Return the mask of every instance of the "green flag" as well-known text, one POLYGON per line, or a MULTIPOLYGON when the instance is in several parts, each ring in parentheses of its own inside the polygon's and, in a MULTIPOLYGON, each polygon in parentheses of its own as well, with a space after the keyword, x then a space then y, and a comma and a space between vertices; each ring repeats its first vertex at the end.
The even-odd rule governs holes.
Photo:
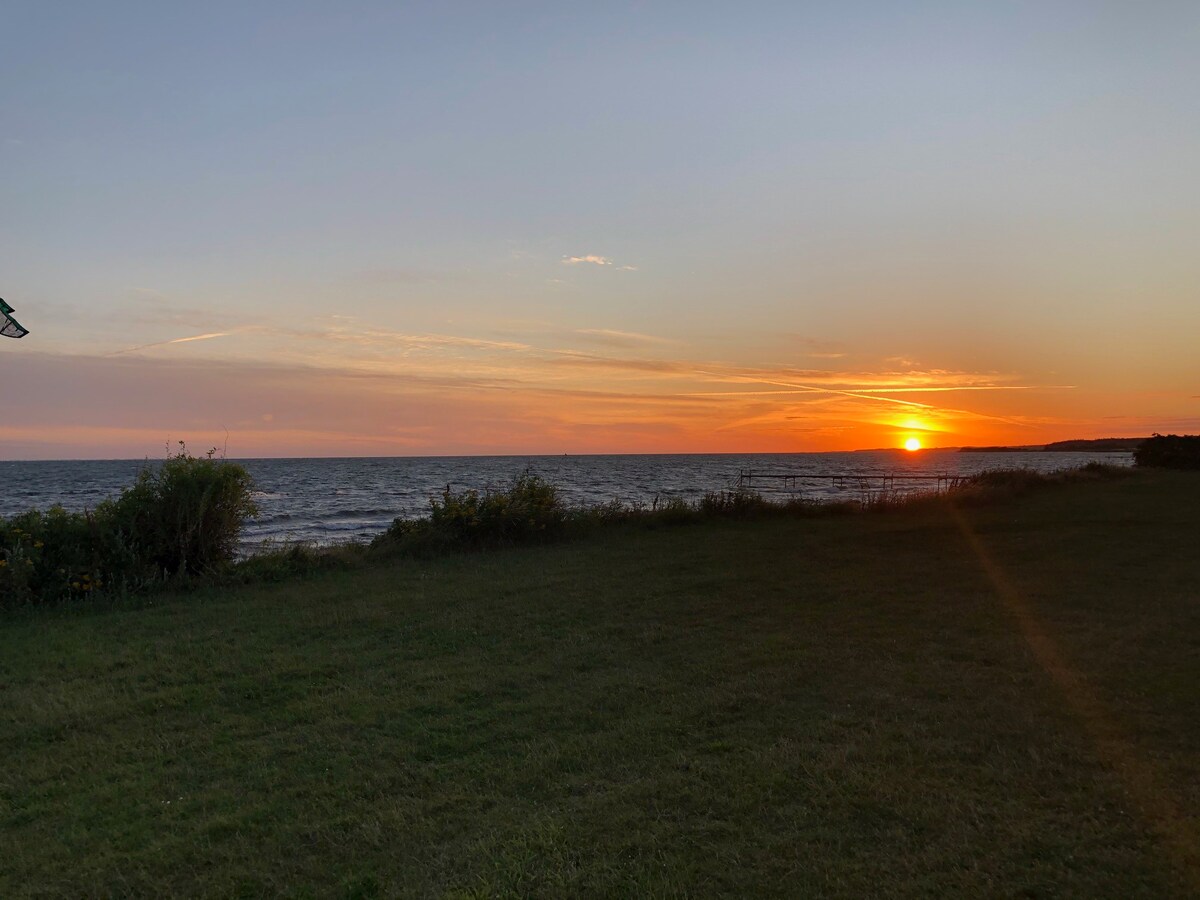
POLYGON ((10 314, 14 311, 0 298, 0 335, 13 338, 20 338, 25 336, 29 331, 20 325, 10 314))

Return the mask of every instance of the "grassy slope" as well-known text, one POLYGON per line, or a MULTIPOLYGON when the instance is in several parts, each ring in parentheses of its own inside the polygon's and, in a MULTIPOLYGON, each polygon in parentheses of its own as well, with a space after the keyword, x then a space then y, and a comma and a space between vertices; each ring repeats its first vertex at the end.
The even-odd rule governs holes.
POLYGON ((408 563, 277 586, 170 598, 147 608, 30 612, 0 624, 0 895, 51 894, 545 895, 971 895, 1182 896, 1200 892, 1195 844, 1200 806, 1200 476, 1152 473, 1114 482, 1064 487, 964 515, 976 541, 944 510, 814 520, 731 523, 609 534, 577 544, 408 563))

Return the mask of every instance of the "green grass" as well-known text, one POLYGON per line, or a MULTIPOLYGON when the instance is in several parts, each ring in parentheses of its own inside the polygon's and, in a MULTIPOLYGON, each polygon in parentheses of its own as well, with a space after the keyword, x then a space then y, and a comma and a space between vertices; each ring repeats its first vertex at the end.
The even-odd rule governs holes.
POLYGON ((871 515, 704 523, 664 529, 615 528, 574 543, 381 564, 277 584, 218 589, 113 605, 21 610, 0 622, 0 897, 25 896, 887 896, 1168 897, 1200 894, 1200 523, 1200 475, 1141 471, 1131 478, 1061 485, 995 505, 953 509, 942 502, 871 515))

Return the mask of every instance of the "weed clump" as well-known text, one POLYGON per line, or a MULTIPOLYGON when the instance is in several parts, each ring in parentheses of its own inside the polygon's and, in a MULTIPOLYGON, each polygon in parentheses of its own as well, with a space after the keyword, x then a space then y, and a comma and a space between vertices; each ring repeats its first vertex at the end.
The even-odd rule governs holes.
POLYGON ((779 511, 781 505, 772 503, 756 492, 739 488, 732 490, 706 493, 699 501, 698 512, 705 516, 736 518, 751 518, 765 513, 779 511))
POLYGON ((431 499, 429 517, 419 520, 396 519, 386 532, 371 543, 374 550, 395 549, 424 554, 450 549, 475 549, 547 541, 561 537, 569 517, 569 512, 556 487, 529 470, 517 477, 508 489, 479 491, 471 490, 455 493, 448 485, 440 499, 431 499))
POLYGON ((309 577, 321 572, 350 570, 361 564, 365 555, 366 545, 361 543, 350 543, 331 546, 321 546, 305 543, 293 543, 284 545, 266 546, 240 560, 223 572, 219 581, 226 584, 278 583, 293 579, 309 577))

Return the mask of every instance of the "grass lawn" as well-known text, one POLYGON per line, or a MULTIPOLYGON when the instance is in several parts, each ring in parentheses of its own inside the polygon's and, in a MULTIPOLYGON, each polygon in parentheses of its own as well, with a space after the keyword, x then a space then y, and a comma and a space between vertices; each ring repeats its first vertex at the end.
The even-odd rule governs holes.
POLYGON ((152 605, 22 611, 0 620, 0 896, 848 896, 1198 897, 1200 889, 1200 474, 1141 472, 1126 479, 1049 488, 1008 503, 956 512, 947 507, 839 517, 614 530, 577 543, 392 564, 276 585, 155 598, 152 605))

